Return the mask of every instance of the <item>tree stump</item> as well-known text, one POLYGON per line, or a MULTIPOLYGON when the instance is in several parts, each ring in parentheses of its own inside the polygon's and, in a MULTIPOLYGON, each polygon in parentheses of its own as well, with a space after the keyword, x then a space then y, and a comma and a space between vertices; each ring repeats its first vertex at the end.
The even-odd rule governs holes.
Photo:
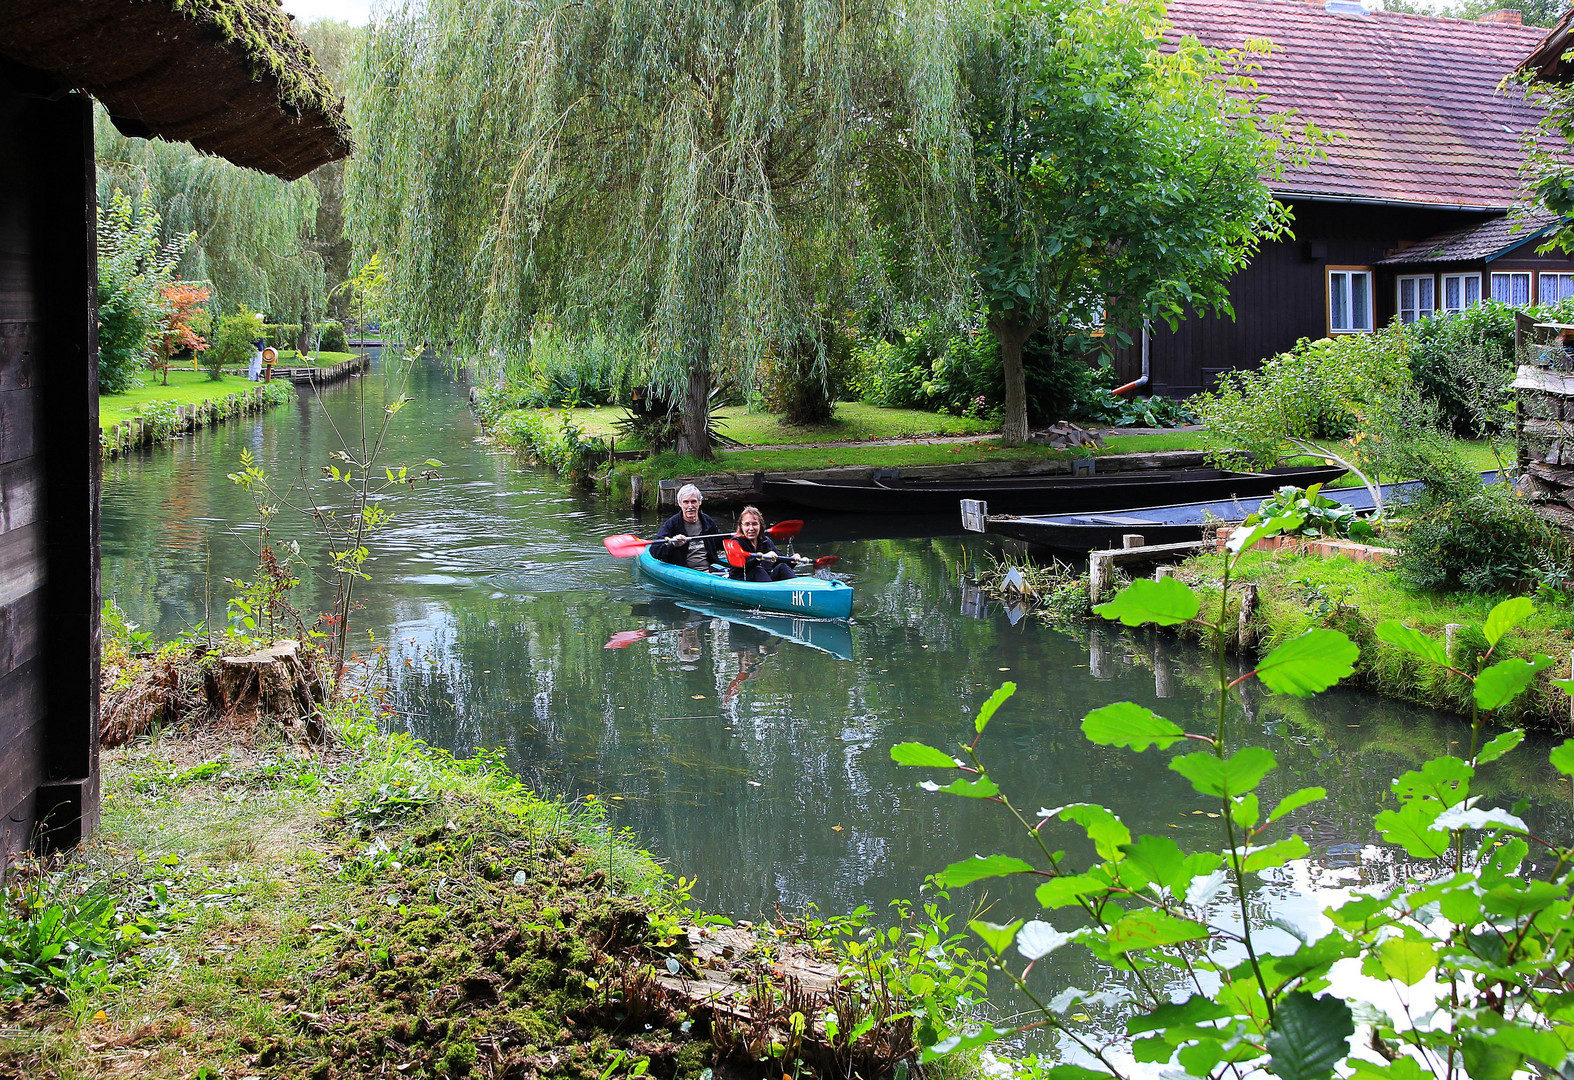
POLYGON ((225 656, 215 670, 209 696, 220 715, 254 722, 264 716, 269 717, 300 739, 315 743, 322 741, 326 731, 318 708, 325 699, 324 688, 316 668, 302 657, 299 642, 284 638, 269 647, 244 656, 225 656))

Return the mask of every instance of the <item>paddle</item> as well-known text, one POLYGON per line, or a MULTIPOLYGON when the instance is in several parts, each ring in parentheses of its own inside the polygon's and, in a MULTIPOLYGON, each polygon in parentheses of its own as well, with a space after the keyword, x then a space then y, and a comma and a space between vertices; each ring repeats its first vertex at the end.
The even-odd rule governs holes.
MULTIPOLYGON (((618 558, 636 557, 645 548, 656 541, 652 539, 642 539, 629 534, 621 534, 604 538, 603 542, 609 553, 618 558)), ((775 539, 788 539, 794 537, 800 533, 804 525, 803 520, 789 520, 776 523, 766 530, 766 534, 775 539)), ((717 533, 685 538, 682 534, 675 535, 672 539, 708 539, 729 537, 733 534, 717 533)))
MULTIPOLYGON (((804 566, 812 565, 816 570, 833 565, 840 561, 841 557, 836 555, 824 556, 811 560, 801 556, 768 552, 759 557, 763 559, 778 558, 804 566)), ((726 552, 729 565, 740 569, 745 567, 749 556, 736 539, 729 538, 724 541, 723 546, 726 552)))

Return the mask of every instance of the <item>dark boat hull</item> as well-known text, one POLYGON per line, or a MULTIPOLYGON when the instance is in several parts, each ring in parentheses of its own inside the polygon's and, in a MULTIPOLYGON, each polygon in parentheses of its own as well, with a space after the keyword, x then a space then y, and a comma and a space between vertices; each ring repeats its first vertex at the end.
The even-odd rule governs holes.
POLYGON ((916 513, 955 514, 961 499, 986 500, 992 513, 1043 514, 1125 509, 1179 501, 1202 501, 1267 495, 1286 483, 1301 486, 1334 480, 1346 471, 1333 465, 1308 467, 1283 467, 1259 473, 1230 472, 1210 469, 1139 471, 1081 476, 1020 477, 937 484, 878 480, 835 484, 789 479, 763 480, 762 495, 815 510, 860 513, 916 513))

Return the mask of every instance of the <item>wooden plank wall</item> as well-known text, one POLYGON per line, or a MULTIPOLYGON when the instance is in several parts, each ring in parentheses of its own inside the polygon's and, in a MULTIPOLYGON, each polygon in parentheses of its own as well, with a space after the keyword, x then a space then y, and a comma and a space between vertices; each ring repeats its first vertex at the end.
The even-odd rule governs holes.
MULTIPOLYGON (((1173 332, 1161 323, 1154 328, 1150 350, 1152 392, 1180 398, 1210 388, 1219 371, 1257 367, 1263 359, 1288 349, 1299 339, 1327 336, 1325 277, 1327 266, 1372 266, 1402 243, 1422 240, 1447 230, 1485 220, 1489 215, 1437 210, 1311 202, 1294 205, 1294 239, 1266 244, 1255 259, 1230 283, 1235 320, 1215 316, 1189 317, 1173 332)), ((1375 285, 1375 314, 1378 326, 1392 318, 1395 306, 1391 273, 1378 273, 1375 285)), ((1115 364, 1124 382, 1140 375, 1140 348, 1134 346, 1118 353, 1115 364)))
POLYGON ((73 844, 93 826, 97 816, 98 520, 94 186, 90 102, 77 94, 47 98, 16 91, 7 70, 0 70, 0 144, 22 149, 0 173, 0 861, 21 847, 73 844))

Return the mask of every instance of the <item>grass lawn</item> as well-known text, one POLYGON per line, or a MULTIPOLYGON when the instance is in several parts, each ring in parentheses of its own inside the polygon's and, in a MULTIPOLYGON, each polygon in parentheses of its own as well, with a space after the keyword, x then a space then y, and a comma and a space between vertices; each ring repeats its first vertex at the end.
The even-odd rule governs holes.
MULTIPOLYGON (((306 359, 310 366, 328 367, 351 359, 357 354, 352 352, 322 351, 315 354, 310 354, 306 359)), ((298 352, 294 350, 279 350, 279 364, 283 366, 296 366, 300 362, 298 352)))
MULTIPOLYGON (((858 402, 841 402, 836 405, 834 418, 829 424, 819 427, 799 427, 785 424, 780 418, 764 413, 750 413, 745 406, 728 406, 716 410, 722 433, 748 445, 791 444, 854 440, 891 439, 926 436, 985 435, 998 429, 998 423, 916 410, 877 407, 858 402)), ((627 413, 621 405, 574 409, 573 417, 587 436, 608 437, 615 435, 614 422, 627 413)), ((538 410, 555 417, 561 410, 538 410)))
POLYGON ((149 372, 143 375, 145 385, 132 388, 124 393, 99 395, 100 429, 105 429, 131 418, 147 405, 156 401, 167 401, 182 404, 197 404, 209 399, 216 399, 257 386, 242 377, 227 375, 218 381, 212 380, 206 371, 195 372, 171 367, 167 386, 161 384, 159 373, 149 372))

